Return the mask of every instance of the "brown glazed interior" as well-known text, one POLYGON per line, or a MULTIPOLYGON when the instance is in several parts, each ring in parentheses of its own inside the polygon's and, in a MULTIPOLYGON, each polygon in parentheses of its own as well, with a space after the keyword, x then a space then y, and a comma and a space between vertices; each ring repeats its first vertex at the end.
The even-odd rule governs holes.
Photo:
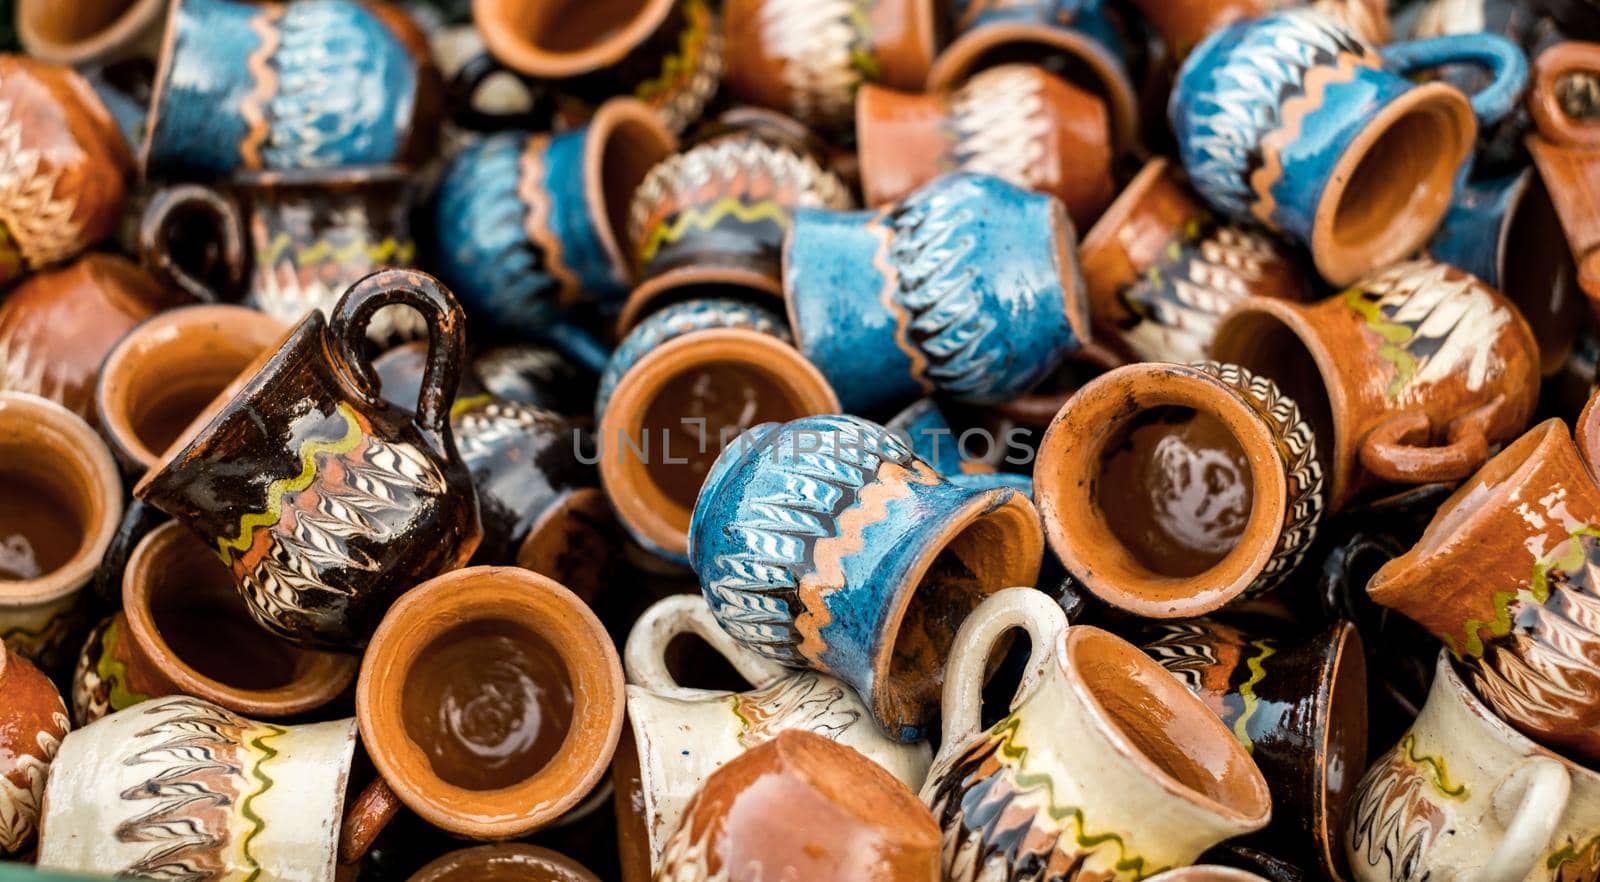
POLYGON ((660 26, 676 0, 479 0, 474 0, 472 7, 473 19, 495 57, 509 66, 527 75, 554 79, 569 77, 617 64, 660 26))
POLYGON ((1367 670, 1363 643, 1355 625, 1341 621, 1326 664, 1330 673, 1320 681, 1328 684, 1325 695, 1319 695, 1318 700, 1324 707, 1325 726, 1315 753, 1314 792, 1317 802, 1313 807, 1312 831, 1321 865, 1332 875, 1344 864, 1341 840, 1345 826, 1345 816, 1351 796, 1367 767, 1368 741, 1368 721, 1367 670))
POLYGON ((479 846, 452 851, 427 864, 410 877, 408 882, 598 882, 598 878, 576 862, 554 851, 522 843, 507 843, 479 846))
MULTIPOLYGON (((606 102, 591 121, 584 147, 584 185, 588 210, 602 245, 616 270, 623 277, 632 278, 632 243, 626 240, 629 212, 634 193, 653 167, 677 150, 677 140, 656 112, 642 102, 629 98, 618 98, 606 102)), ((585 0, 570 1, 593 6, 585 0)))
POLYGON ((161 15, 166 0, 26 0, 20 0, 16 9, 16 22, 19 38, 31 54, 59 63, 74 64, 92 59, 135 37, 161 15))
POLYGON ((1586 321, 1585 300, 1578 284, 1578 271, 1556 209, 1542 176, 1535 170, 1528 171, 1526 183, 1502 229, 1499 247, 1500 287, 1527 320, 1539 346, 1542 376, 1553 376, 1564 367, 1574 341, 1586 321))

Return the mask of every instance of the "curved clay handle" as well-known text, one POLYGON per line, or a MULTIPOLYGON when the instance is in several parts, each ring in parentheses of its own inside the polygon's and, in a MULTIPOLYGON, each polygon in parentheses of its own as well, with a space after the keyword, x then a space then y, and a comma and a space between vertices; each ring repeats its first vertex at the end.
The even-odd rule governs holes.
POLYGON ((1528 81, 1528 63, 1522 49, 1506 37, 1490 33, 1448 35, 1407 41, 1383 47, 1379 50, 1386 63, 1405 76, 1425 70, 1461 64, 1473 65, 1485 69, 1490 77, 1490 85, 1469 98, 1474 114, 1482 126, 1495 125, 1519 104, 1528 81))
POLYGON ((1392 483, 1417 484, 1461 481, 1477 471, 1489 458, 1488 428, 1505 401, 1505 395, 1498 395, 1494 400, 1453 421, 1448 428, 1445 446, 1428 446, 1434 430, 1427 414, 1415 412, 1393 415, 1373 429, 1362 442, 1359 452, 1360 464, 1379 479, 1392 483))
POLYGON ((338 846, 338 862, 342 864, 355 864, 368 852, 380 833, 395 817, 401 806, 400 800, 383 778, 379 776, 370 783, 346 809, 340 831, 338 846))
POLYGON ((1600 471, 1596 471, 1600 464, 1600 390, 1597 390, 1585 405, 1577 421, 1575 432, 1575 439, 1579 452, 1591 479, 1600 482, 1600 471))
POLYGON ((166 187, 153 195, 141 216, 138 231, 138 247, 142 264, 159 282, 182 291, 200 302, 215 302, 236 299, 233 295, 243 289, 245 277, 245 229, 242 216, 232 200, 210 188, 199 184, 187 183, 166 187), (172 251, 171 246, 179 220, 189 213, 199 213, 212 218, 227 291, 219 291, 182 264, 172 251))
POLYGON ((1531 756, 1518 763, 1500 782, 1493 795, 1493 811, 1505 831, 1493 854, 1475 875, 1467 876, 1464 882, 1498 882, 1524 879, 1545 852, 1561 820, 1570 795, 1571 785, 1570 777, 1560 762, 1547 756, 1531 756))
POLYGON ((665 654, 672 640, 681 635, 692 633, 700 637, 729 662, 753 687, 763 687, 787 675, 783 667, 737 644, 715 619, 704 596, 683 594, 667 597, 652 605, 633 626, 626 641, 623 660, 628 682, 656 692, 669 692, 683 689, 667 668, 665 654))
POLYGON ((1561 81, 1569 75, 1583 73, 1600 75, 1600 43, 1570 41, 1556 44, 1539 55, 1533 64, 1533 85, 1528 104, 1540 135, 1557 145, 1578 148, 1600 148, 1600 122, 1584 122, 1571 117, 1561 103, 1558 92, 1561 81))
POLYGON ((461 128, 479 132, 489 132, 512 128, 533 131, 543 131, 549 128, 553 112, 550 90, 537 81, 510 70, 486 51, 469 58, 453 75, 447 87, 447 92, 452 120, 461 128), (479 110, 473 105, 476 93, 485 80, 498 73, 505 73, 515 78, 529 94, 530 109, 517 113, 497 113, 479 110))
POLYGON ((962 624, 950 649, 943 688, 942 709, 943 722, 941 751, 961 749, 978 733, 981 724, 982 692, 990 658, 999 639, 1014 627, 1027 631, 1031 642, 1030 653, 1024 675, 1013 700, 1012 707, 1035 686, 1046 669, 1058 639, 1068 626, 1067 616, 1049 596, 1033 588, 1017 587, 999 591, 984 600, 962 624))

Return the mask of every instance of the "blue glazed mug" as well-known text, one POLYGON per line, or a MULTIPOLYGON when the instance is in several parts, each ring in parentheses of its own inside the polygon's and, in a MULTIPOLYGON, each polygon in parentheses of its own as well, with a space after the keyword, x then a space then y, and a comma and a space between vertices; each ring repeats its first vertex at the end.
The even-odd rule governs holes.
POLYGON ((1007 587, 1034 585, 1042 561, 1043 539, 1037 512, 1026 497, 1008 488, 973 489, 951 483, 882 426, 851 416, 831 415, 758 426, 724 451, 714 465, 695 506, 688 555, 715 616, 726 631, 746 647, 783 664, 829 673, 854 687, 886 733, 903 741, 918 740, 937 714, 945 662, 957 626, 985 597, 1007 587))
POLYGON ((896 414, 885 426, 920 458, 927 461, 953 483, 972 488, 1010 487, 1032 499, 1033 485, 1032 476, 998 470, 996 463, 1008 456, 1027 452, 1027 448, 1020 445, 1011 450, 1009 437, 999 437, 983 429, 970 429, 963 432, 955 431, 936 401, 925 397, 896 414))
POLYGON ((1077 264, 1075 231, 1060 202, 987 175, 960 173, 938 178, 899 203, 877 210, 850 212, 797 208, 784 248, 784 288, 797 347, 829 378, 847 413, 881 413, 936 391, 970 403, 1007 402, 1035 385, 1089 338, 1086 290, 1077 264))
POLYGON ((1457 35, 1405 42, 1375 49, 1346 26, 1313 8, 1294 8, 1226 27, 1205 38, 1183 65, 1169 108, 1181 158, 1197 191, 1217 210, 1235 222, 1263 225, 1310 248, 1317 269, 1329 283, 1341 287, 1415 252, 1427 242, 1447 213, 1459 170, 1472 150, 1479 121, 1501 118, 1519 99, 1527 78, 1527 60, 1511 41, 1489 34, 1457 35), (1492 84, 1471 98, 1446 83, 1413 84, 1406 75, 1456 64, 1472 64, 1488 70, 1492 84))

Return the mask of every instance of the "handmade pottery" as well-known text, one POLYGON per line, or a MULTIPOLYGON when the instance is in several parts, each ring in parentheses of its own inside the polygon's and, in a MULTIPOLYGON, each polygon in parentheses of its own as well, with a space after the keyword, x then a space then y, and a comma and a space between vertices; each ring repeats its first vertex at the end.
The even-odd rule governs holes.
POLYGON ((1447 212, 1459 168, 1470 153, 1480 119, 1499 119, 1517 101, 1526 79, 1527 62, 1514 44, 1493 34, 1457 35, 1374 47, 1348 27, 1318 10, 1298 7, 1238 23, 1211 34, 1185 62, 1172 97, 1169 114, 1184 165, 1196 190, 1223 216, 1236 223, 1262 225, 1310 249, 1317 271, 1332 285, 1347 285, 1418 250, 1432 235, 1447 212), (1470 99, 1445 83, 1414 84, 1406 75, 1462 62, 1488 69, 1493 83, 1470 99))
POLYGON ((20 855, 33 840, 38 828, 48 771, 62 739, 70 728, 65 706, 54 685, 34 665, 5 646, 0 644, 0 754, 6 758, 5 768, 0 769, 0 859, 20 855))
POLYGON ((408 882, 600 882, 591 872, 573 860, 550 850, 521 843, 504 843, 461 849, 450 852, 430 862, 411 875, 408 882))
POLYGON ((1367 670, 1361 638, 1351 623, 1339 621, 1306 642, 1293 642, 1204 619, 1189 622, 1156 624, 1140 632, 1141 648, 1205 702, 1252 757, 1267 782, 1272 797, 1273 822, 1261 836, 1281 852, 1315 867, 1328 878, 1341 878, 1344 864, 1342 841, 1347 804, 1367 761, 1367 670))
POLYGON ((14 288, 0 305, 0 390, 27 392, 53 399, 83 417, 91 418, 94 411, 94 387, 104 358, 113 345, 131 327, 165 307, 173 305, 180 299, 126 259, 108 254, 89 254, 62 268, 39 272, 14 288))
POLYGON ((249 366, 282 340, 289 327, 258 311, 240 306, 207 304, 169 309, 136 325, 112 346, 100 368, 94 394, 97 422, 123 468, 133 477, 141 476, 204 410, 249 366))
POLYGON ((951 648, 945 682, 941 749, 921 794, 943 830, 943 878, 952 882, 1021 882, 1042 867, 1073 867, 1080 873, 1129 882, 1190 862, 1219 841, 1264 827, 1272 810, 1267 785, 1245 749, 1203 703, 1157 663, 1120 638, 1088 625, 1069 626, 1059 606, 1041 591, 1016 587, 990 597, 965 620, 951 648), (981 727, 982 687, 997 642, 1016 627, 1027 632, 1031 645, 1027 668, 1007 716, 986 730, 981 727))
POLYGON ((1503 295, 1463 272, 1440 262, 1422 260, 1398 264, 1364 279, 1343 293, 1305 306, 1267 297, 1246 299, 1223 319, 1213 336, 1212 357, 1270 378, 1297 403, 1315 433, 1330 509, 1338 511, 1360 495, 1384 484, 1410 485, 1463 479, 1487 460, 1489 447, 1514 439, 1532 414, 1539 383, 1539 350, 1527 323, 1503 295))
POLYGON ((1109 204, 1116 191, 1112 171, 1113 150, 1105 107, 1097 97, 1033 65, 1009 64, 983 70, 949 93, 911 94, 866 84, 857 93, 856 131, 864 200, 873 207, 898 201, 945 172, 960 170, 993 174, 1015 184, 1060 198, 1076 226, 1088 227, 1109 204))
POLYGON ((1255 295, 1298 301, 1308 300, 1313 288, 1301 265, 1272 238, 1254 230, 1221 221, 1201 204, 1165 158, 1151 159, 1083 238, 1079 251, 1096 342, 1113 346, 1135 360, 1186 363, 1207 359, 1212 336, 1219 318, 1244 297, 1255 295))
POLYGON ((479 352, 472 362, 470 372, 483 388, 496 397, 542 408, 574 418, 590 417, 598 379, 548 347, 527 343, 496 346, 479 352))
POLYGON ((1060 202, 987 175, 959 173, 938 178, 898 204, 875 211, 845 212, 798 208, 784 250, 784 287, 796 345, 834 386, 847 413, 890 411, 934 390, 964 402, 990 403, 1008 400, 1034 386, 1089 337, 1088 317, 1073 228, 1060 202))
POLYGON ((341 811, 356 741, 354 719, 291 726, 252 721, 194 696, 175 696, 147 701, 67 735, 48 778, 38 862, 42 868, 148 878, 247 877, 333 882, 341 811))
MULTIPOLYGON (((241 301, 290 326, 315 308, 327 316, 340 295, 356 282, 380 268, 412 266, 416 250, 410 227, 413 186, 410 173, 396 165, 375 167, 256 172, 236 175, 221 190, 199 184, 180 184, 155 192, 140 222, 139 237, 143 263, 167 285, 205 301, 241 301), (220 257, 208 268, 202 257, 211 250, 220 257)), ((425 335, 426 325, 418 312, 396 306, 378 313, 368 330, 375 343, 388 344, 425 335)))
POLYGON ((1302 0, 1204 0, 1176 3, 1163 0, 1132 0, 1132 4, 1150 27, 1157 31, 1170 55, 1180 62, 1211 33, 1230 24, 1255 18, 1283 7, 1310 5, 1341 21, 1370 42, 1379 45, 1390 40, 1390 28, 1385 0, 1316 0, 1310 4, 1302 0))
POLYGON ((168 0, 118 0, 91 4, 61 3, 54 0, 20 0, 15 6, 16 35, 28 55, 41 60, 65 65, 82 66, 107 63, 130 57, 153 58, 157 54, 168 0))
POLYGON ((1579 280, 1594 314, 1600 317, 1600 214, 1594 210, 1595 199, 1600 193, 1600 126, 1586 106, 1580 83, 1600 72, 1600 43, 1567 42, 1547 50, 1537 57, 1529 105, 1538 130, 1526 142, 1558 214, 1573 258, 1577 261, 1579 280))
POLYGON ((903 784, 855 750, 812 732, 789 730, 737 757, 711 775, 685 808, 681 822, 668 839, 657 878, 658 882, 765 882, 778 879, 826 879, 832 882, 936 882, 940 881, 938 830, 927 810, 903 784))
POLYGON ((625 527, 646 549, 685 563, 691 512, 713 462, 732 439, 757 424, 839 411, 839 402, 828 382, 789 342, 791 338, 781 319, 767 310, 728 299, 706 299, 673 304, 650 317, 623 340, 606 366, 594 407, 598 423, 597 456, 601 483, 625 527))
POLYGON ((346 0, 283 3, 230 0, 172 0, 140 161, 144 174, 156 178, 215 177, 235 172, 417 162, 431 155, 442 88, 423 39, 413 23, 398 9, 346 0))
POLYGON ((926 461, 953 483, 977 489, 993 487, 1010 487, 1032 498, 1032 480, 1029 475, 998 471, 996 463, 1016 451, 1000 445, 999 439, 1004 433, 986 433, 982 428, 975 428, 956 434, 934 398, 925 398, 907 407, 885 424, 885 428, 899 439, 918 457, 926 461))
POLYGON ((948 482, 882 426, 839 414, 760 426, 725 450, 713 466, 695 508, 690 537, 689 558, 717 620, 740 644, 780 663, 830 674, 854 688, 889 735, 903 741, 919 740, 934 717, 953 628, 982 598, 1009 586, 1033 584, 1039 572, 1043 542, 1036 511, 1026 497, 1007 488, 971 489, 948 482))
POLYGON ((1264 878, 1246 870, 1233 867, 1213 864, 1196 864, 1190 866, 1174 868, 1147 878, 1151 882, 1268 882, 1264 878))
POLYGON ((1600 774, 1535 744, 1502 722, 1474 695, 1441 650, 1431 691, 1413 726, 1392 749, 1374 761, 1355 792, 1348 815, 1345 844, 1352 876, 1359 882, 1393 882, 1404 879, 1474 878, 1508 880, 1558 880, 1591 878, 1600 868, 1600 855, 1594 835, 1600 828, 1600 774))
POLYGON ((0 392, 0 504, 0 638, 8 648, 49 666, 74 624, 80 595, 110 543, 122 511, 122 490, 115 463, 105 445, 84 421, 56 403, 26 393, 0 392))
POLYGON ((1311 422, 1297 404, 1269 379, 1232 364, 1205 362, 1189 366, 1145 362, 1116 369, 1086 384, 1064 407, 1042 440, 1035 468, 1035 494, 1052 549, 1087 590, 1113 606, 1150 618, 1189 618, 1268 590, 1297 568, 1314 538, 1324 507, 1324 477, 1311 422))
POLYGON ((389 611, 364 656, 356 698, 363 741, 378 770, 408 808, 445 831, 477 839, 510 839, 547 826, 583 800, 601 779, 617 745, 624 717, 623 672, 612 642, 588 606, 563 587, 542 576, 518 568, 473 567, 438 576, 407 592, 389 611))
POLYGON ((464 335, 462 312, 449 292, 428 275, 408 270, 386 270, 362 279, 341 298, 328 321, 313 311, 275 349, 263 355, 238 392, 215 400, 135 487, 133 494, 179 519, 217 549, 258 623, 280 636, 312 647, 358 650, 394 599, 421 580, 462 565, 474 551, 482 535, 471 477, 456 451, 449 422, 464 335), (429 324, 430 356, 415 414, 383 402, 365 353, 367 323, 380 308, 399 303, 419 310, 429 324))

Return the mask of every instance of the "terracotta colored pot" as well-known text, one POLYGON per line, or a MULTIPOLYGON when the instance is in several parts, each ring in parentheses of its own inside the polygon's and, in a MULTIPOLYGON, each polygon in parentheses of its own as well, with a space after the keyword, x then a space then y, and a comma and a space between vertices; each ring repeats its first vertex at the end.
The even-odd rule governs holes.
POLYGON ((584 799, 602 778, 616 748, 624 717, 623 672, 615 648, 595 615, 570 591, 544 577, 518 568, 472 567, 436 577, 407 592, 384 618, 365 653, 357 689, 357 712, 365 745, 379 771, 403 802, 425 820, 449 832, 477 839, 515 838, 551 824, 584 799))
POLYGON ((101 3, 62 3, 55 0, 21 0, 16 4, 15 19, 17 37, 28 54, 41 60, 65 65, 84 66, 107 63, 130 57, 154 58, 158 51, 168 0, 111 0, 101 3))
POLYGON ((1318 454, 1328 481, 1327 506, 1336 512, 1364 493, 1385 485, 1463 480, 1487 460, 1490 446, 1512 440, 1525 426, 1538 396, 1539 350, 1527 323, 1503 295, 1449 265, 1423 260, 1396 265, 1333 297, 1305 306, 1274 299, 1248 298, 1224 318, 1214 334, 1211 354, 1218 360, 1237 364, 1271 379, 1298 404, 1316 435, 1318 454))
POLYGON ((1178 867, 1147 878, 1149 882, 1268 882, 1264 878, 1246 870, 1214 864, 1197 864, 1184 867, 1178 867))
POLYGON ((0 857, 19 856, 32 841, 38 829, 48 772, 62 739, 70 728, 65 706, 54 685, 34 665, 5 646, 0 644, 0 753, 6 757, 6 766, 0 773, 0 857))
POLYGON ((1600 198, 1600 123, 1574 113, 1583 111, 1581 93, 1572 91, 1572 85, 1586 75, 1600 74, 1600 43, 1565 42, 1547 50, 1537 57, 1529 104, 1537 129, 1526 142, 1550 195, 1578 269, 1579 282, 1595 315, 1600 318, 1600 212, 1594 208, 1600 198))
POLYGON ((1294 402, 1269 380, 1231 364, 1203 363, 1192 366, 1146 363, 1115 369, 1084 386, 1064 407, 1044 437, 1035 466, 1036 497, 1051 546, 1068 570, 1093 594, 1116 607, 1151 618, 1185 618, 1213 611, 1239 598, 1264 593, 1296 569, 1315 536, 1324 503, 1324 480, 1317 453, 1318 439, 1294 402))
POLYGON ((713 774, 685 808, 682 821, 668 840, 657 880, 668 882, 760 882, 776 879, 824 879, 836 882, 934 882, 940 881, 938 828, 911 791, 857 751, 814 733, 790 730, 736 758, 713 774))
POLYGON ((0 389, 34 393, 62 403, 81 416, 92 418, 94 389, 101 365, 114 343, 132 326, 181 299, 177 294, 159 286, 149 275, 122 257, 106 254, 90 254, 63 268, 41 272, 16 287, 0 305, 0 389))
POLYGON ((408 882, 599 882, 598 878, 588 870, 568 857, 540 847, 519 843, 508 843, 479 846, 452 851, 430 862, 410 876, 408 882))

